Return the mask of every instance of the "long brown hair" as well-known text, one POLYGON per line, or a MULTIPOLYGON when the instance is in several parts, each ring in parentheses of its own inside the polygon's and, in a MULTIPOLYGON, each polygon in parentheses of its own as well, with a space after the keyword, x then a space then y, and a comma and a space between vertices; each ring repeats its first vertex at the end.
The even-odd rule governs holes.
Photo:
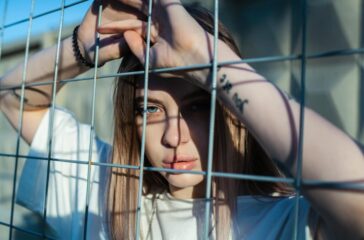
MULTIPOLYGON (((224 106, 217 104, 216 115, 216 126, 214 144, 214 154, 213 171, 219 172, 238 173, 272 176, 283 176, 268 157, 265 152, 240 121, 224 106)), ((110 234, 112 239, 135 239, 135 216, 137 205, 138 180, 139 174, 138 170, 127 168, 116 168, 111 171, 107 192, 107 212, 110 234)), ((114 112, 115 124, 112 162, 115 164, 139 166, 139 142, 136 130, 134 100, 136 80, 135 76, 117 78, 114 94, 114 112)), ((270 196, 274 193, 289 194, 289 188, 284 184, 239 180, 230 178, 214 177, 212 183, 213 213, 215 217, 216 235, 218 239, 226 238, 230 233, 236 205, 237 196, 246 194, 270 196)), ((156 194, 168 191, 168 182, 157 172, 147 170, 144 174, 143 194, 156 194)), ((205 9, 195 5, 184 6, 191 16, 209 33, 213 34, 213 15, 205 9)), ((125 56, 118 71, 124 72, 144 69, 134 55, 130 54, 125 56)), ((219 39, 223 41, 237 54, 241 56, 237 46, 225 26, 219 23, 219 39)), ((145 158, 145 165, 150 166, 149 160, 145 158)))

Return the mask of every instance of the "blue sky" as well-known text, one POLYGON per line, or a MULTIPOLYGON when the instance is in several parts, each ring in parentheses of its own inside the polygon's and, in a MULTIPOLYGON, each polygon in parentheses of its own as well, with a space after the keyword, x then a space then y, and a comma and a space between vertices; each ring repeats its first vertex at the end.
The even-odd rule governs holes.
MULTIPOLYGON (((31 8, 31 4, 32 0, 8 0, 7 12, 5 16, 5 25, 24 19, 29 17, 29 13, 31 8)), ((60 16, 60 12, 56 12, 34 20, 32 27, 32 35, 37 35, 43 32, 53 30, 57 30, 59 26, 60 16)), ((92 0, 79 4, 65 10, 64 21, 64 25, 72 25, 78 22, 80 22, 92 1, 92 0)), ((20 41, 26 37, 29 24, 29 22, 25 22, 5 29, 3 42, 6 43, 20 41)), ((34 15, 46 12, 53 9, 60 8, 62 0, 35 0, 35 4, 34 15)), ((5 0, 0 0, 0 26, 2 25, 4 13, 5 0)), ((71 3, 78 2, 78 0, 66 0, 66 5, 71 3)))

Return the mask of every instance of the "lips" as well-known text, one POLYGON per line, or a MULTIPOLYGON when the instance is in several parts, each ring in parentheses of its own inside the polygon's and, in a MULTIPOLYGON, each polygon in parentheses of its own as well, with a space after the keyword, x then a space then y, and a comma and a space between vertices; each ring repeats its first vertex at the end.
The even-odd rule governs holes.
POLYGON ((184 156, 180 155, 180 156, 167 157, 166 159, 162 161, 162 164, 163 168, 175 169, 176 170, 191 170, 196 167, 197 162, 197 158, 190 156, 184 156))

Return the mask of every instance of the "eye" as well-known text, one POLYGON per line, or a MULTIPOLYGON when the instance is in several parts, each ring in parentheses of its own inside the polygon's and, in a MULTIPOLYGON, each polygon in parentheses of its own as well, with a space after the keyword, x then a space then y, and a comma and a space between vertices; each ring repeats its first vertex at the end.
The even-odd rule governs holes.
MULTIPOLYGON (((153 105, 148 105, 146 109, 146 111, 147 115, 155 113, 161 112, 161 111, 160 107, 153 105)), ((143 106, 139 106, 137 109, 137 113, 141 115, 143 114, 143 106)))
POLYGON ((156 106, 147 106, 147 113, 155 113, 160 111, 160 109, 156 106))
POLYGON ((196 112, 205 111, 210 109, 210 104, 209 100, 202 100, 200 101, 195 101, 189 104, 185 107, 185 110, 192 112, 196 112))

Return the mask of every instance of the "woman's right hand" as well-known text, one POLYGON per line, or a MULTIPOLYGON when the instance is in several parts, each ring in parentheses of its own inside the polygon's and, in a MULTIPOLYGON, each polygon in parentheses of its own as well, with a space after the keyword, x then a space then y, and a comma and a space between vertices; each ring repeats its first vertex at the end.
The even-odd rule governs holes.
MULTIPOLYGON (((102 3, 101 23, 106 24, 111 22, 132 19, 142 19, 146 17, 131 7, 118 0, 105 0, 101 1, 95 0, 88 10, 78 30, 78 38, 80 49, 82 54, 88 61, 93 62, 95 61, 94 57, 96 48, 96 38, 99 7, 102 3)), ((102 65, 108 61, 121 58, 128 49, 122 34, 100 34, 98 65, 102 65)))
MULTIPOLYGON (((180 0, 151 0, 153 3, 153 9, 150 39, 151 45, 149 55, 149 65, 153 68, 166 68, 187 66, 197 64, 207 64, 211 62, 212 53, 211 48, 213 37, 199 25, 199 24, 185 9, 180 0)), ((148 0, 118 0, 143 15, 145 18, 131 19, 123 19, 108 23, 103 21, 98 30, 101 34, 122 34, 127 45, 131 51, 139 60, 144 65, 146 60, 147 23, 148 9, 148 0)), ((197 71, 190 71, 175 73, 172 74, 181 74, 183 78, 190 79, 199 86, 209 88, 207 80, 209 73, 209 68, 197 71)), ((168 76, 171 74, 161 74, 161 76, 168 76)), ((229 47, 225 48, 230 52, 232 52, 229 47)))

